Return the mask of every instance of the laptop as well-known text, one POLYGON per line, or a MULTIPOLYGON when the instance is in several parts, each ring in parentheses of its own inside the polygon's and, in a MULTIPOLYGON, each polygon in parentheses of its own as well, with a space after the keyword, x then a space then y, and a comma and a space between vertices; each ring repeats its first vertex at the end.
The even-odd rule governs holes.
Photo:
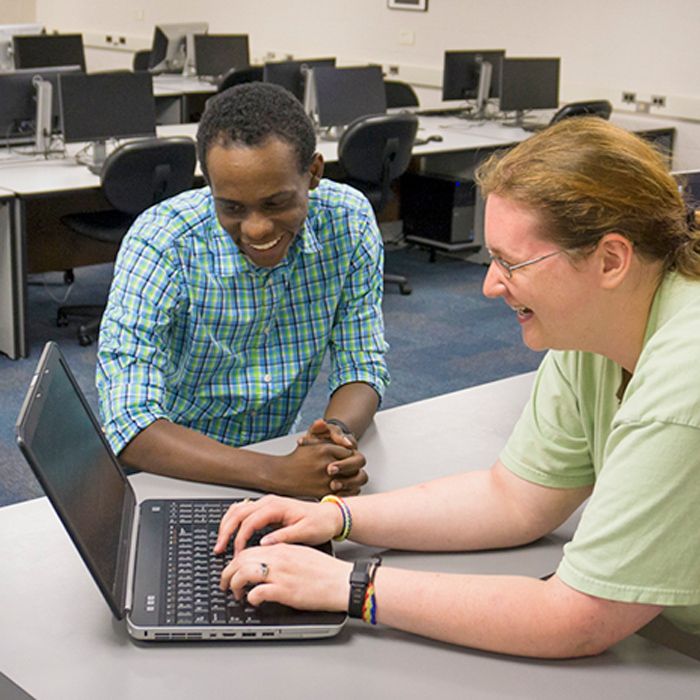
MULTIPOLYGON (((336 635, 346 622, 347 614, 297 610, 274 603, 264 603, 256 608, 218 589, 218 576, 232 554, 216 556, 212 552, 220 519, 234 499, 175 499, 147 500, 137 504, 135 494, 57 344, 49 341, 43 351, 18 418, 16 429, 18 444, 73 541, 116 619, 125 619, 128 632, 134 639, 145 641, 192 640, 263 640, 321 638, 336 635)), ((331 542, 320 547, 332 555, 331 542)))

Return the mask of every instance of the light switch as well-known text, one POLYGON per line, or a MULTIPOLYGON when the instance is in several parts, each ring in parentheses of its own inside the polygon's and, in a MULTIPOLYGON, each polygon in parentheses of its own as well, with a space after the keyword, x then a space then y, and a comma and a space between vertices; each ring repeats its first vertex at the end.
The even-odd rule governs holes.
POLYGON ((400 36, 399 40, 401 45, 414 45, 415 41, 415 32, 411 30, 400 30, 400 36))

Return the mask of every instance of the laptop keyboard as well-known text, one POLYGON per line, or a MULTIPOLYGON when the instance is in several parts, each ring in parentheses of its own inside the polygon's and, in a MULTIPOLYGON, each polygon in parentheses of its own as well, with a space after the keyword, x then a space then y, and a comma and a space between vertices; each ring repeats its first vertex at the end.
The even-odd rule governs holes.
MULTIPOLYGON (((219 587, 223 568, 233 555, 233 539, 223 555, 215 555, 212 551, 218 535, 219 523, 231 502, 211 501, 179 501, 169 503, 168 563, 167 568, 165 606, 165 624, 180 625, 199 625, 262 624, 261 609, 249 605, 245 600, 237 601, 231 592, 222 592, 219 587)), ((255 546, 271 527, 255 532, 246 546, 255 546)))

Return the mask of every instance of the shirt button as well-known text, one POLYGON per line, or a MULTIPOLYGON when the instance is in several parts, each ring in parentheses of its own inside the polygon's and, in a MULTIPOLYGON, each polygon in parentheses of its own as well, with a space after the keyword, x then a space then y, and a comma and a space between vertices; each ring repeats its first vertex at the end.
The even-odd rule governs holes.
POLYGON ((264 375, 264 377, 263 378, 266 383, 270 383, 272 380, 272 375, 268 373, 269 374, 264 375))

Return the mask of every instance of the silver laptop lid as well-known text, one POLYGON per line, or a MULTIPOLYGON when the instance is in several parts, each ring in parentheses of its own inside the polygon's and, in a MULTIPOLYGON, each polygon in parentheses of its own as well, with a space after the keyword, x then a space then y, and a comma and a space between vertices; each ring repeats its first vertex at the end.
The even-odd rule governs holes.
POLYGON ((93 413, 56 343, 48 342, 43 351, 16 424, 16 436, 20 448, 60 518, 115 616, 121 620, 125 613, 128 560, 136 498, 93 413))

